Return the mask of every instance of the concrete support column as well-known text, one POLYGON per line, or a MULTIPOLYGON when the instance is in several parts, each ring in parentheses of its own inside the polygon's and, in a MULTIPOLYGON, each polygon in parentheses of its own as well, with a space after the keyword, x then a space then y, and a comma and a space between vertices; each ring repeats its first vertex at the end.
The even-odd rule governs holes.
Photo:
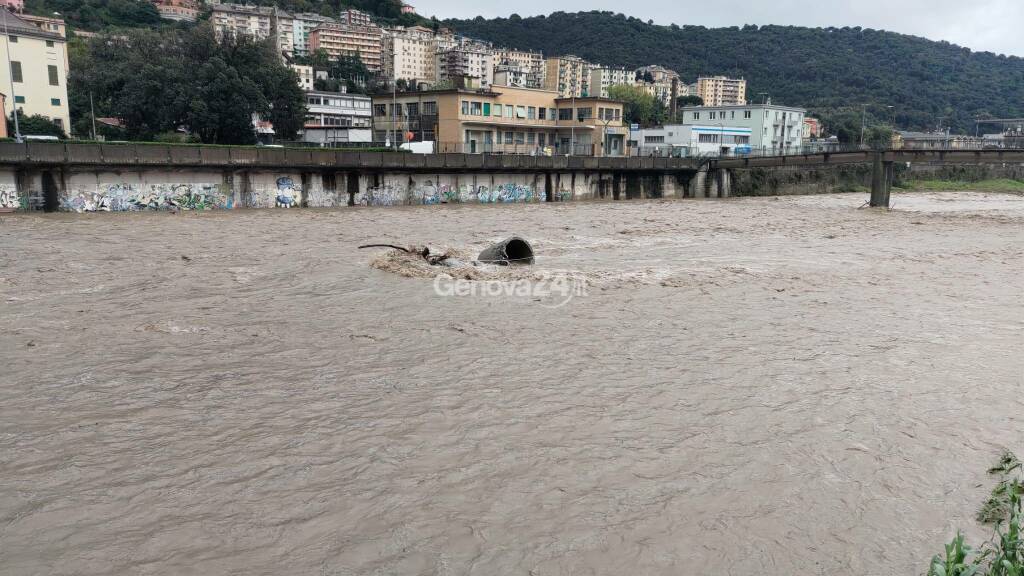
POLYGON ((718 176, 719 191, 718 198, 725 198, 731 196, 731 173, 726 169, 718 169, 718 176))
POLYGON ((872 184, 870 200, 870 206, 875 207, 889 207, 889 180, 887 176, 893 170, 892 166, 892 162, 883 162, 882 153, 879 152, 874 155, 872 178, 872 184))
POLYGON ((690 188, 691 196, 695 198, 702 198, 706 197, 706 182, 708 171, 706 166, 701 166, 690 182, 690 188))

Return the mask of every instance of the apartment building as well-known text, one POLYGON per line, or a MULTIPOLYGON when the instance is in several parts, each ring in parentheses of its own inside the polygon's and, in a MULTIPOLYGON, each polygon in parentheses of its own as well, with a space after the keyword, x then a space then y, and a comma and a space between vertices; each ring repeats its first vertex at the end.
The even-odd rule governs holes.
POLYGON ((374 141, 383 141, 394 136, 399 141, 436 141, 438 151, 474 153, 518 153, 624 155, 627 131, 622 122, 623 102, 596 97, 562 98, 554 91, 498 86, 480 90, 452 89, 373 96, 374 141))
POLYGON ((197 20, 200 12, 200 6, 198 0, 152 0, 162 19, 177 21, 184 21, 193 22, 197 20))
POLYGON ((581 97, 589 95, 589 75, 592 65, 581 58, 570 55, 551 57, 545 60, 545 71, 544 90, 557 92, 561 97, 581 97))
POLYGON ((298 74, 298 84, 302 90, 308 92, 314 90, 314 70, 312 66, 293 64, 287 65, 298 74))
POLYGON ((437 82, 451 82, 456 85, 468 78, 473 80, 475 84, 482 88, 486 88, 493 84, 494 75, 493 54, 488 46, 472 43, 463 43, 462 45, 438 51, 435 56, 435 66, 437 82))
POLYGON ((629 85, 631 86, 636 84, 634 71, 622 68, 595 67, 591 69, 590 74, 589 89, 594 95, 608 98, 608 88, 615 85, 629 85))
MULTIPOLYGON (((66 40, 67 36, 66 25, 64 19, 23 14, 18 14, 18 17, 27 22, 36 26, 43 31, 57 34, 66 40)), ((70 74, 69 57, 68 49, 64 49, 65 71, 70 74)))
POLYGON ((706 106, 726 106, 743 105, 747 104, 746 93, 746 81, 742 79, 733 79, 722 76, 699 77, 697 83, 697 90, 696 95, 700 97, 706 106))
POLYGON ((66 40, 61 34, 45 30, 4 8, 0 8, 6 21, 8 38, 0 47, 3 53, 0 57, 5 62, 9 62, 9 66, 0 66, 0 91, 13 91, 4 98, 4 112, 8 117, 16 107, 26 115, 40 115, 52 121, 66 132, 70 130, 70 117, 67 93, 66 40))
POLYGON ((706 128, 706 143, 723 143, 715 140, 714 127, 723 130, 734 128, 745 128, 750 129, 749 145, 751 150, 764 152, 783 151, 800 148, 803 144, 803 121, 806 115, 806 109, 768 104, 717 106, 693 106, 681 108, 679 118, 681 124, 706 128))
POLYGON ((496 50, 494 57, 495 72, 504 71, 509 73, 508 80, 515 80, 517 86, 540 89, 544 87, 544 82, 546 75, 546 64, 542 53, 538 52, 507 49, 496 50))
POLYGON ((355 142, 366 143, 372 141, 372 123, 371 98, 367 96, 343 93, 313 91, 306 94, 307 113, 302 135, 302 141, 328 146, 355 142))
POLYGON ((338 22, 355 26, 371 26, 373 23, 371 16, 369 14, 353 9, 348 9, 339 14, 338 22))
POLYGON ((308 56, 311 52, 309 45, 309 37, 311 32, 318 26, 324 23, 336 22, 331 18, 314 13, 295 13, 291 15, 292 27, 292 33, 293 53, 298 56, 308 56))
POLYGON ((272 20, 274 16, 274 8, 222 3, 212 5, 211 19, 216 33, 219 37, 247 35, 261 40, 271 37, 272 20))
POLYGON ((649 94, 653 96, 664 104, 669 105, 671 101, 674 83, 676 86, 677 96, 686 96, 689 92, 687 86, 682 82, 678 73, 659 65, 650 65, 639 68, 634 71, 634 77, 637 78, 636 84, 649 94))
POLYGON ((434 31, 425 27, 417 26, 408 28, 401 27, 385 30, 383 38, 384 72, 387 77, 395 80, 402 79, 415 84, 436 82, 436 43, 434 31))
POLYGON ((323 23, 315 28, 309 35, 309 48, 313 51, 323 49, 329 57, 335 59, 345 56, 358 56, 370 72, 378 72, 382 70, 383 60, 383 32, 381 28, 375 25, 365 26, 357 26, 339 23, 323 23))

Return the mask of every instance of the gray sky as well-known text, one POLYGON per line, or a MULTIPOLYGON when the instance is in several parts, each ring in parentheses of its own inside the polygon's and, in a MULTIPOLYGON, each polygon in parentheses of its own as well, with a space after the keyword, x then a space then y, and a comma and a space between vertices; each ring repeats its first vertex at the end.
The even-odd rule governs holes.
POLYGON ((920 36, 935 40, 945 40, 974 50, 1024 56, 1024 0, 716 0, 712 2, 687 0, 518 0, 512 2, 474 2, 467 0, 407 0, 423 15, 441 18, 462 18, 507 16, 514 12, 523 17, 549 13, 556 10, 571 11, 602 10, 622 13, 646 20, 652 19, 658 24, 690 24, 711 27, 772 24, 823 27, 857 26, 887 30, 920 36))

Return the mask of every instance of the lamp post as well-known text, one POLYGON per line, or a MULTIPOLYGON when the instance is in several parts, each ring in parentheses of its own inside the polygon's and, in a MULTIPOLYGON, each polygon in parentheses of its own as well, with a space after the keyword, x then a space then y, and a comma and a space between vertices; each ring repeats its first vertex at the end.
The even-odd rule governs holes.
POLYGON ((13 67, 11 62, 8 27, 6 16, 7 12, 6 8, 2 8, 3 20, 5 48, 9 72, 12 103, 12 114, 15 130, 15 142, 22 143, 23 141, 20 129, 16 104, 17 104, 16 96, 14 92, 13 67))

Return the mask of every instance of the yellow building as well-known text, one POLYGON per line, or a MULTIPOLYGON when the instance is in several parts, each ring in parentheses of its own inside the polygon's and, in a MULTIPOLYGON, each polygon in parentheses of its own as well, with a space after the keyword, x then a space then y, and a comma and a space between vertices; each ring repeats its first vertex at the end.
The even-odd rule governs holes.
POLYGON ((0 44, 0 61, 10 60, 10 66, 0 65, 0 89, 6 93, 11 90, 13 78, 13 92, 4 102, 5 115, 9 117, 15 106, 28 116, 40 115, 51 120, 66 132, 70 131, 70 119, 67 92, 66 43, 61 34, 45 30, 0 7, 8 32, 8 38, 0 44))
POLYGON ((482 90, 454 89, 377 95, 373 97, 374 141, 383 142, 434 141, 438 152, 544 154, 605 155, 617 156, 625 154, 625 144, 628 131, 622 122, 623 102, 597 97, 562 98, 554 91, 502 86, 482 90))
POLYGON ((558 92, 562 97, 577 97, 588 96, 591 64, 576 56, 567 55, 547 58, 544 82, 543 86, 545 90, 558 92))
POLYGON ((697 83, 697 95, 702 99, 705 106, 719 106, 746 105, 746 79, 733 79, 721 76, 713 77, 699 77, 697 83))

